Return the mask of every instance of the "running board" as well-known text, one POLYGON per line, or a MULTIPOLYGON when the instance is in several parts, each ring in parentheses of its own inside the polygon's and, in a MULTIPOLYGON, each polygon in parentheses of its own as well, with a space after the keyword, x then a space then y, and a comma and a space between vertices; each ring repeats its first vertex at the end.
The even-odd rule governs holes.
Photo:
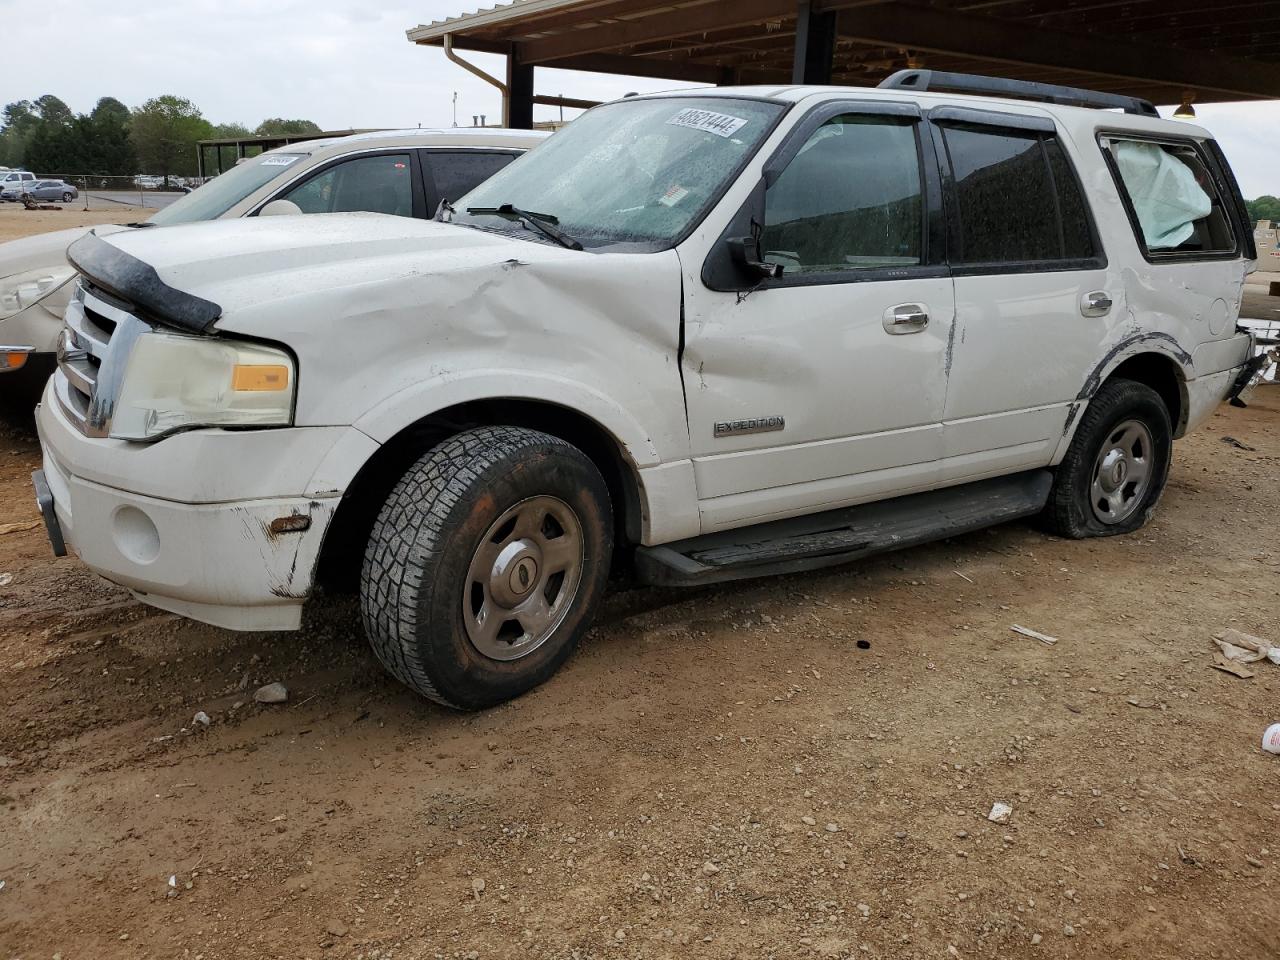
POLYGON ((1047 503, 1053 477, 1048 470, 1037 470, 837 510, 716 533, 653 547, 640 547, 636 552, 636 569, 641 580, 654 585, 695 585, 814 570, 974 531, 1039 513, 1047 503))

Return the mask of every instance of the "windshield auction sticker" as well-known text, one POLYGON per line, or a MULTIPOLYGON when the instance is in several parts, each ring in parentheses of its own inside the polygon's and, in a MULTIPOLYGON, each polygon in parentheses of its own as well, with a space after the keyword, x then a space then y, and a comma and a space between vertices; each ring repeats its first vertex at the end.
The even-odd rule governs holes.
POLYGON ((666 122, 670 124, 708 132, 726 138, 730 137, 748 123, 748 119, 695 108, 685 108, 666 122))
POLYGON ((267 157, 263 161, 263 165, 288 165, 294 162, 298 159, 298 155, 284 155, 280 156, 267 157))

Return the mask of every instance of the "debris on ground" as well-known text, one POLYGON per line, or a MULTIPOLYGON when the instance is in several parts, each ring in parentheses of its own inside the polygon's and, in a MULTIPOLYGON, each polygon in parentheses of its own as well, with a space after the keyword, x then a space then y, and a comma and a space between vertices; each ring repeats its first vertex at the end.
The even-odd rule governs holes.
POLYGON ((1009 628, 1015 633, 1038 640, 1047 645, 1051 646, 1057 643, 1058 639, 1028 628, 1015 624, 1009 628))
POLYGON ((1280 664, 1280 647, 1273 646, 1270 642, 1235 629, 1229 628, 1217 634, 1213 639, 1227 659, 1246 664, 1268 659, 1272 662, 1280 664))
POLYGON ((1012 806, 1004 802, 996 801, 987 816, 988 820, 995 823, 1006 824, 1009 822, 1013 810, 1012 806))
POLYGON ((475 900, 479 901, 486 888, 486 881, 482 878, 477 877, 472 880, 472 893, 475 900))
POLYGON ((1280 723, 1273 724, 1264 732, 1262 740, 1262 749, 1267 752, 1274 754, 1280 755, 1280 723))
POLYGON ((40 525, 42 521, 39 519, 27 522, 16 522, 0 524, 0 535, 2 535, 34 529, 40 525))
POLYGON ((274 682, 258 688, 254 695, 254 700, 259 703, 268 704, 285 703, 289 697, 287 689, 282 682, 274 682))
POLYGON ((13 580, 13 574, 9 573, 0 573, 0 587, 9 585, 13 580))
POLYGON ((1221 441, 1239 449, 1252 452, 1258 449, 1246 444, 1239 440, 1229 435, 1222 435, 1221 441))
POLYGON ((1254 677, 1255 673, 1239 662, 1227 658, 1222 652, 1214 654, 1210 666, 1221 671, 1231 674, 1242 679, 1250 679, 1254 677))
POLYGON ((210 725, 211 721, 209 716, 203 711, 199 711, 193 716, 192 726, 201 725, 207 727, 210 725))

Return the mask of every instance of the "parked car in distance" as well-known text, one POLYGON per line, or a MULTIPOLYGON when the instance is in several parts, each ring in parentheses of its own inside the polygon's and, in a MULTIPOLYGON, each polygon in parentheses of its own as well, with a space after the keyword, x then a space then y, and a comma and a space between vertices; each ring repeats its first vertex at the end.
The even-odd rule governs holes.
MULTIPOLYGON (((701 89, 627 98, 589 110, 549 141, 440 211, 441 222, 371 216, 265 218, 81 237, 68 252, 81 277, 67 312, 61 360, 36 416, 45 458, 34 485, 56 551, 68 544, 91 569, 165 610, 239 630, 295 629, 316 584, 357 586, 367 639, 388 671, 424 696, 461 709, 489 707, 542 683, 562 665, 591 621, 615 556, 630 557, 642 580, 678 586, 808 570, 1028 516, 1068 539, 1129 533, 1151 517, 1167 480, 1173 443, 1249 382, 1253 339, 1236 325, 1243 282, 1256 256, 1244 205, 1224 155, 1206 129, 1160 118, 1147 101, 1058 87, 907 70, 875 89, 794 86, 701 89)), ((352 171, 351 196, 394 194, 394 173, 352 171)), ((303 209, 348 209, 316 182, 290 194, 303 209)))
POLYGON ((79 191, 75 186, 60 180, 37 180, 23 188, 23 193, 38 201, 57 200, 68 203, 79 197, 79 191))
POLYGON ((31 172, 22 170, 8 170, 0 173, 0 199, 12 202, 19 200, 24 189, 36 180, 35 174, 31 172))
MULTIPOLYGON (((550 135, 542 132, 493 129, 414 129, 371 133, 309 141, 272 150, 246 160, 131 227, 137 229, 222 218, 257 217, 265 214, 361 211, 425 218, 431 216, 442 198, 457 198, 550 135)), ((36 393, 50 373, 74 272, 65 257, 66 247, 90 228, 84 227, 35 236, 0 244, 0 345, 21 348, 22 368, 0 366, 0 392, 15 391, 34 405, 36 393)), ((99 235, 128 227, 95 227, 99 235)), ((76 196, 75 187, 63 187, 63 191, 76 196)))

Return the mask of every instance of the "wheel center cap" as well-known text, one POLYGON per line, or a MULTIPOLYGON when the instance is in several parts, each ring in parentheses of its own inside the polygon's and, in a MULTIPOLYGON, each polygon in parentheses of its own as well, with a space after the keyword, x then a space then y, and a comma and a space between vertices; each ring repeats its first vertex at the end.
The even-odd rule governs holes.
POLYGON ((535 559, 531 556, 523 556, 513 566, 510 576, 510 588, 515 595, 522 595, 530 590, 537 581, 538 565, 535 559))
POLYGON ((514 607, 526 598, 537 586, 540 573, 540 554, 537 545, 526 538, 507 544, 497 556, 489 577, 490 591, 498 602, 507 607, 514 607))

